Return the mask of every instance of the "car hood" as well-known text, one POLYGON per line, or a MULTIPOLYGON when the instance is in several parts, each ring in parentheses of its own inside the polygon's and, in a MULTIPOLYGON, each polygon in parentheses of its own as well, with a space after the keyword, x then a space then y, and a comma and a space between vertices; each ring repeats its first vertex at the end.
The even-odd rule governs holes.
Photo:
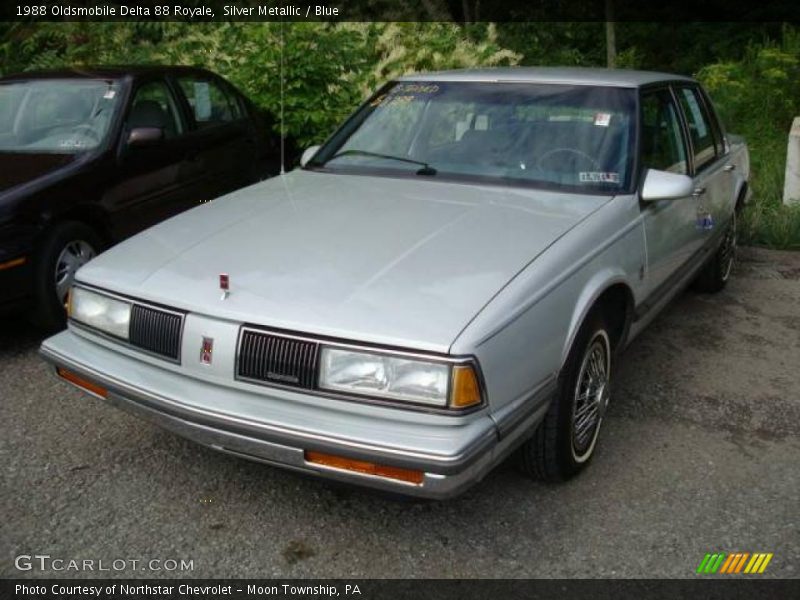
POLYGON ((212 316, 291 330, 445 353, 460 331, 503 286, 556 239, 610 199, 606 196, 566 194, 508 187, 467 185, 434 180, 331 174, 298 170, 235 192, 170 219, 109 250, 85 266, 77 275, 80 281, 163 304, 212 316), (219 279, 221 272, 230 275, 230 295, 222 300, 219 279))
POLYGON ((8 153, 0 152, 0 192, 37 179, 57 170, 74 161, 77 155, 72 154, 26 153, 8 153))

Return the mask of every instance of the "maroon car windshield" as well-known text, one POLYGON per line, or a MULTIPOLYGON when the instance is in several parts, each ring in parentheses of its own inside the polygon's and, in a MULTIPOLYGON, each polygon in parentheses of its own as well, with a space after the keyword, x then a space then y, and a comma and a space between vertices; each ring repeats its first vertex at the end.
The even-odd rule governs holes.
POLYGON ((73 154, 93 149, 102 143, 108 134, 113 116, 119 104, 119 87, 117 83, 103 80, 65 79, 47 79, 43 80, 13 81, 0 84, 0 152, 73 154))

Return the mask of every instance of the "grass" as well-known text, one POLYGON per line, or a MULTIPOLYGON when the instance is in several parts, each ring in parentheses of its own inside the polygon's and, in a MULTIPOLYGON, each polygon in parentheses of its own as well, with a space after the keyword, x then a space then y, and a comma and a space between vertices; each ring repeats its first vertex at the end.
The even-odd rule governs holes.
POLYGON ((792 205, 784 205, 782 201, 784 182, 787 139, 785 134, 782 139, 776 135, 769 136, 756 136, 752 139, 747 139, 751 156, 751 187, 754 193, 750 202, 744 211, 739 224, 740 243, 780 249, 800 250, 800 203, 792 205))

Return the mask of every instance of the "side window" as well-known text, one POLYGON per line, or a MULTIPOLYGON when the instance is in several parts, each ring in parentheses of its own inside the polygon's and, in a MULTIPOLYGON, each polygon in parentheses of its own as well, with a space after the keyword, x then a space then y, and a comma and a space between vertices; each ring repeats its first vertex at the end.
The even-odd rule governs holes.
POLYGON ((687 122, 692 143, 695 168, 698 171, 713 161, 719 153, 720 149, 716 139, 714 128, 705 106, 697 91, 691 88, 681 88, 676 91, 687 122))
POLYGON ((641 142, 643 167, 683 174, 687 173, 686 153, 677 111, 671 95, 666 89, 660 91, 645 93, 641 100, 642 121, 641 142))
POLYGON ((183 133, 183 128, 173 95, 164 81, 154 81, 142 85, 135 93, 127 123, 128 128, 150 127, 163 129, 165 138, 172 138, 183 133))
POLYGON ((222 123, 234 121, 243 117, 241 106, 238 101, 229 91, 225 89, 217 82, 207 79, 181 77, 183 78, 178 78, 178 83, 186 97, 192 110, 197 125, 201 128, 222 123))

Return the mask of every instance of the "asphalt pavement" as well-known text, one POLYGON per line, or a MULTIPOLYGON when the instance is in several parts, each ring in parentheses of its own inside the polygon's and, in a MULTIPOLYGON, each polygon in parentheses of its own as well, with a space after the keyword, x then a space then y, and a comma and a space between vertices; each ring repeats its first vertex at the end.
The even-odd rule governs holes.
POLYGON ((355 488, 343 487, 222 454, 200 447, 84 395, 56 379, 36 353, 42 336, 19 318, 0 319, 0 577, 345 577, 692 577, 706 552, 769 552, 775 555, 762 577, 799 577, 800 545, 800 254, 745 249, 728 288, 717 295, 683 294, 627 349, 614 383, 612 401, 592 467, 571 482, 551 486, 526 479, 507 462, 463 496, 448 502, 407 501, 355 488), (93 570, 74 570, 69 561, 92 561, 93 570), (50 555, 44 570, 27 555, 50 555))

